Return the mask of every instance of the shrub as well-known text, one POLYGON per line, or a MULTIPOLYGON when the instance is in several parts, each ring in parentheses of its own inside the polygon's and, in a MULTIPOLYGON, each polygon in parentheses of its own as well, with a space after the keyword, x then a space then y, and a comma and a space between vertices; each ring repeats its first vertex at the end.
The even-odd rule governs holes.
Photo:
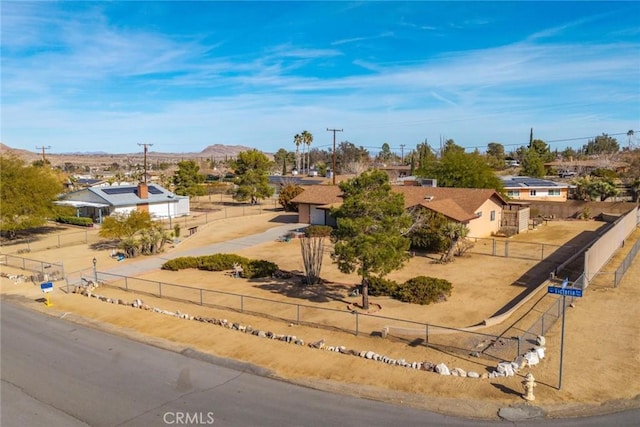
POLYGON ((242 276, 250 279, 255 278, 259 278, 270 277, 278 270, 278 266, 274 263, 269 261, 263 260, 251 260, 243 266, 242 276))
POLYGON ((445 301, 451 295, 452 285, 448 280, 423 276, 418 276, 408 280, 403 284, 398 286, 393 293, 393 297, 404 302, 415 303, 423 305, 432 303, 445 301))
POLYGON ((163 270, 177 271, 182 269, 193 268, 209 271, 219 271, 232 270, 236 264, 242 266, 242 270, 241 276, 247 278, 254 278, 271 277, 278 269, 277 264, 263 260, 253 260, 234 254, 215 254, 206 256, 192 257, 179 257, 165 262, 162 266, 163 270))
POLYGON ((250 261, 247 258, 233 254, 215 254, 211 255, 198 257, 198 263, 197 268, 202 270, 213 271, 221 271, 233 269, 235 263, 244 266, 250 261))
POLYGON ((399 284, 395 281, 377 277, 370 277, 368 280, 368 294, 372 296, 392 296, 399 284))
POLYGON ((198 257, 179 257, 170 260, 164 263, 161 268, 165 270, 176 271, 183 269, 192 268, 198 268, 198 257))
POLYGON ((56 222, 67 224, 83 226, 87 226, 88 227, 93 225, 93 221, 92 218, 83 217, 67 216, 61 216, 56 218, 56 222))

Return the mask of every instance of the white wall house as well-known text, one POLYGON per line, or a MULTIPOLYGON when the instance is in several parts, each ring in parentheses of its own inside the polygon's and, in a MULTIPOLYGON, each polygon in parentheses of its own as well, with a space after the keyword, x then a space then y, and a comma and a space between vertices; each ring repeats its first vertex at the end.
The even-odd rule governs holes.
POLYGON ((103 187, 90 187, 64 195, 57 203, 61 205, 74 206, 78 217, 91 217, 97 223, 101 223, 103 218, 112 214, 121 213, 125 214, 135 210, 148 211, 153 218, 166 219, 190 215, 189 197, 176 195, 156 184, 149 185, 144 182, 137 185, 127 185, 103 187))

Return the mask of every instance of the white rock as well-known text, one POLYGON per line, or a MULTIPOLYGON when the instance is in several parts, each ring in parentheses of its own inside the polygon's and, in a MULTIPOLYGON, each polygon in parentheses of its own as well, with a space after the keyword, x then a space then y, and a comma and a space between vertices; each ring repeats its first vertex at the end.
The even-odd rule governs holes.
POLYGON ((472 378, 480 378, 480 376, 477 372, 471 371, 470 371, 467 373, 467 377, 472 378))
POLYGON ((536 339, 536 344, 539 346, 545 346, 546 342, 546 340, 544 336, 538 336, 536 339))
POLYGON ((514 376, 515 374, 514 370, 510 362, 499 362, 497 366, 497 372, 507 377, 514 376))
POLYGON ((443 363, 438 363, 435 368, 435 372, 440 374, 443 375, 451 375, 451 374, 448 367, 443 363))
POLYGON ((372 351, 367 351, 365 355, 365 358, 369 359, 373 359, 375 353, 372 351))
POLYGON ((540 360, 544 359, 545 355, 545 347, 537 347, 535 350, 538 355, 538 356, 540 360))
POLYGON ((524 358, 526 359, 529 366, 534 366, 538 364, 540 360, 539 359, 538 353, 534 351, 531 351, 524 354, 524 358))
POLYGON ((518 356, 513 363, 514 364, 516 365, 516 369, 519 370, 523 369, 525 368, 527 364, 527 360, 526 358, 522 356, 518 356))

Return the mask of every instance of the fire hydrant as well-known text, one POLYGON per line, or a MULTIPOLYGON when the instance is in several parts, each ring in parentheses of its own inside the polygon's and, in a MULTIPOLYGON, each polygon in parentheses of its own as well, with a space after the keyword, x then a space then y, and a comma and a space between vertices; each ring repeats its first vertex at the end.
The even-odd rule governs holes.
POLYGON ((535 379, 532 373, 528 373, 525 377, 525 379, 522 383, 525 391, 525 394, 523 394, 523 398, 528 401, 532 401, 536 399, 533 393, 534 389, 537 385, 535 382, 535 379))

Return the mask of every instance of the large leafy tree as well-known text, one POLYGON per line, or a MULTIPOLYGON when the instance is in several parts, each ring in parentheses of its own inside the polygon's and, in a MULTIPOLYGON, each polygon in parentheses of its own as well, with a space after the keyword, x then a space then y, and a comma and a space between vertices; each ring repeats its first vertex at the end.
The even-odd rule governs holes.
POLYGON ((54 216, 57 210, 53 202, 63 189, 62 182, 49 168, 44 167, 28 166, 21 160, 15 157, 0 157, 0 229, 10 237, 14 237, 17 231, 31 228, 43 225, 49 217, 54 216))
POLYGON ((583 150, 586 155, 616 154, 619 150, 619 145, 616 139, 606 134, 602 134, 589 142, 583 146, 583 150))
POLYGON ((445 150, 439 162, 431 162, 424 166, 419 167, 415 174, 420 177, 433 178, 438 179, 438 185, 445 187, 470 188, 486 188, 495 189, 499 191, 502 189, 502 182, 495 174, 491 168, 480 154, 476 153, 465 153, 464 151, 452 146, 445 150))
POLYGON ((404 234, 411 225, 412 219, 404 206, 404 195, 392 192, 388 176, 384 171, 375 170, 364 173, 353 179, 340 183, 340 188, 343 193, 344 200, 341 206, 331 211, 337 222, 337 227, 333 236, 335 244, 332 259, 337 262, 338 268, 345 273, 357 272, 361 276, 362 292, 362 307, 368 310, 368 281, 370 277, 382 277, 401 267, 408 258, 408 250, 411 242, 404 234))
POLYGON ((501 143, 492 142, 488 144, 486 153, 487 157, 487 161, 490 166, 495 169, 503 169, 505 165, 505 160, 506 156, 504 147, 501 143))
POLYGON ((264 199, 272 196, 275 191, 273 187, 269 185, 268 176, 272 163, 262 152, 256 149, 240 152, 237 158, 232 164, 236 177, 234 180, 236 187, 233 192, 233 199, 240 201, 250 201, 252 204, 257 203, 258 199, 264 199))
POLYGON ((295 153, 289 152, 284 148, 280 148, 274 155, 275 168, 280 171, 282 171, 282 175, 287 175, 287 166, 295 164, 295 153))
POLYGON ((520 175, 541 178, 545 176, 545 170, 544 163, 539 153, 534 148, 529 148, 525 153, 522 161, 520 175))
POLYGON ((173 177, 173 183, 175 187, 175 193, 179 195, 188 196, 200 196, 205 195, 206 189, 201 185, 205 180, 205 176, 200 173, 200 168, 196 162, 192 160, 185 160, 178 163, 178 168, 173 177))

